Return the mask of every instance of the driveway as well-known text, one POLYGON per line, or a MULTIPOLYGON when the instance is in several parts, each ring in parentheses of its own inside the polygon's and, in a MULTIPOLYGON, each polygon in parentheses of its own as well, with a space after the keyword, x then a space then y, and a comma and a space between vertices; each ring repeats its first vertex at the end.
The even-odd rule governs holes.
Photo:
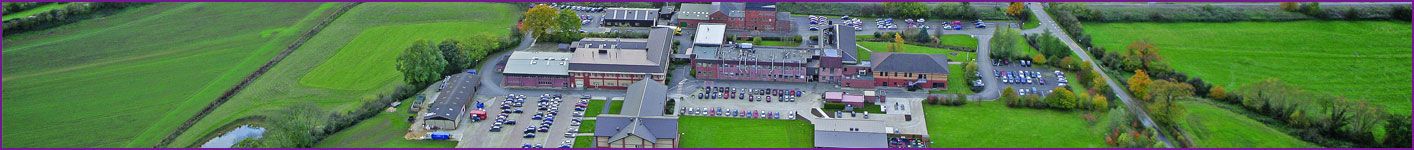
MULTIPOLYGON (((1076 43, 1056 25, 1054 21, 1044 9, 1041 3, 1027 3, 1028 6, 1040 21, 1042 25, 1036 28, 1052 31, 1050 33, 1062 41, 1075 53, 1079 55, 1081 59, 1085 61, 1098 62, 1093 60, 1088 53, 1076 43)), ((1142 105, 1135 101, 1121 85, 1109 76, 1104 73, 1106 72, 1101 71, 1100 74, 1106 81, 1112 91, 1124 104, 1130 111, 1138 116, 1138 118, 1146 128, 1157 129, 1155 124, 1142 105)), ((1162 130, 1154 130, 1160 133, 1156 135, 1166 146, 1170 148, 1174 147, 1171 140, 1167 139, 1162 130)), ((1092 63, 1091 66, 1094 70, 1102 70, 1099 63, 1092 63)))

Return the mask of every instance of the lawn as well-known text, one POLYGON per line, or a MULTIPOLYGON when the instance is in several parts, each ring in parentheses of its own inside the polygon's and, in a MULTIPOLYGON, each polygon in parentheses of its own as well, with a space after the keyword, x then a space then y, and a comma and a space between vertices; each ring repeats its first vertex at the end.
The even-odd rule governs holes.
POLYGON ((796 47, 800 46, 800 42, 790 41, 780 41, 768 40, 764 40, 761 42, 756 44, 760 46, 771 46, 792 47, 796 47))
MULTIPOLYGON (((602 113, 605 106, 606 100, 590 100, 589 105, 585 109, 585 117, 595 117, 602 113)), ((609 103, 609 112, 606 114, 619 114, 622 108, 623 101, 613 101, 609 103)))
POLYGON ((247 75, 263 65, 297 37, 297 33, 312 26, 313 18, 318 18, 326 8, 319 3, 160 3, 126 9, 109 16, 84 20, 50 29, 4 36, 4 63, 4 118, 7 123, 4 127, 5 147, 152 147, 173 130, 247 75))
MULTIPOLYGON (((573 148, 586 148, 593 147, 593 137, 576 137, 574 143, 573 148)), ((585 120, 581 122, 578 132, 583 133, 593 133, 595 128, 596 122, 595 120, 585 120)))
MULTIPOLYGON (((1001 148, 1099 148, 1106 147, 1103 133, 1107 128, 1102 124, 1091 125, 1084 120, 1081 112, 1068 112, 1052 110, 1032 109, 1015 109, 1006 107, 1003 102, 996 101, 988 102, 972 102, 959 107, 934 105, 925 106, 926 119, 928 126, 928 132, 934 142, 930 147, 941 148, 974 148, 978 147, 1001 148)), ((1106 122, 1102 120, 1097 122, 1106 122)))
POLYGON ((1313 148, 1318 146, 1304 141, 1278 130, 1269 127, 1265 124, 1247 117, 1213 105, 1207 102, 1191 101, 1184 101, 1179 104, 1188 109, 1188 115, 1178 123, 1188 133, 1197 147, 1210 148, 1313 148))
MULTIPOLYGON (((324 108, 336 111, 346 111, 404 84, 399 74, 388 64, 363 63, 358 61, 386 61, 396 57, 407 45, 397 46, 424 37, 410 38, 414 35, 425 35, 429 38, 459 33, 456 37, 468 37, 474 34, 508 34, 521 12, 516 5, 496 3, 364 3, 347 12, 283 61, 211 114, 196 124, 187 132, 176 139, 170 147, 184 147, 209 134, 218 127, 238 119, 267 113, 301 101, 312 101, 324 108), (358 76, 367 78, 355 79, 346 76, 358 76), (409 33, 389 33, 403 30, 409 33), (447 33, 427 33, 423 32, 451 32, 447 33), (381 76, 371 76, 367 74, 378 74, 381 76)), ((427 39, 438 41, 443 39, 427 39)))
POLYGON ((710 117, 690 116, 682 116, 679 121, 679 129, 681 136, 681 142, 680 147, 685 148, 808 148, 813 147, 813 125, 803 120, 778 120, 710 117))
POLYGON ((930 94, 938 94, 945 93, 965 95, 969 95, 974 93, 971 89, 971 81, 967 80, 967 77, 976 75, 969 75, 965 74, 964 66, 961 64, 951 64, 947 66, 949 67, 948 85, 946 89, 940 93, 934 93, 930 90, 930 94))
POLYGON ((970 35, 965 35, 955 34, 953 35, 943 35, 941 39, 943 45, 958 46, 971 48, 975 49, 978 45, 978 40, 970 35))
MULTIPOLYGON (((1033 17, 1029 17, 1027 21, 1025 21, 1022 25, 1022 29, 1032 29, 1038 27, 1039 27, 1039 19, 1037 19, 1033 17)), ((1029 11, 1028 9, 1027 11, 1029 11)))
POLYGON ((381 112, 375 116, 367 119, 332 135, 326 138, 315 145, 318 148, 454 148, 458 142, 454 141, 414 140, 404 139, 404 135, 408 133, 408 129, 412 125, 406 119, 413 114, 407 112, 412 106, 412 100, 408 99, 403 101, 402 105, 394 112, 381 112))
MULTIPOLYGON (((853 106, 853 110, 860 113, 867 112, 873 114, 883 114, 882 107, 878 105, 875 105, 867 102, 864 106, 853 106)), ((843 103, 824 103, 824 105, 821 109, 825 112, 830 113, 837 111, 843 111, 847 104, 843 103)), ((844 112, 847 114, 849 112, 844 112)))
POLYGON ((27 17, 37 14, 57 9, 63 8, 73 3, 59 2, 54 3, 50 3, 43 6, 37 7, 31 9, 13 13, 9 14, 4 14, 2 20, 8 20, 27 17))
POLYGON ((1359 99, 1364 99, 1383 106, 1387 112, 1408 115, 1411 110, 1411 85, 1406 83, 1411 82, 1411 25, 1405 22, 1369 21, 1296 21, 1290 22, 1186 23, 1097 23, 1085 25, 1085 30, 1093 36, 1095 44, 1110 51, 1123 52, 1126 45, 1140 39, 1148 39, 1160 50, 1159 55, 1176 70, 1211 83, 1231 89, 1268 78, 1276 78, 1284 82, 1312 91, 1359 99))
MULTIPOLYGON (((966 52, 947 49, 906 44, 900 52, 901 53, 937 54, 942 54, 947 55, 949 61, 966 61, 971 60, 976 57, 975 52, 966 52)), ((870 50, 877 52, 888 52, 888 45, 893 43, 881 42, 858 42, 857 44, 865 48, 857 49, 861 60, 870 60, 870 50)))

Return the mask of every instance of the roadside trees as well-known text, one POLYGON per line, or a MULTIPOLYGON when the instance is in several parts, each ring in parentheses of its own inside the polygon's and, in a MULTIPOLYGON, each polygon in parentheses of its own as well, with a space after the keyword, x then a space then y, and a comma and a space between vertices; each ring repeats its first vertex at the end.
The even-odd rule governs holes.
POLYGON ((403 73, 405 82, 415 85, 426 85, 436 81, 441 77, 441 73, 447 65, 447 63, 442 56, 441 52, 432 47, 426 40, 418 40, 414 45, 408 48, 397 58, 396 69, 403 73))
POLYGON ((1131 76, 1128 80, 1128 85, 1130 92, 1132 92, 1134 97, 1135 96, 1142 100, 1146 101, 1150 100, 1149 96, 1150 91, 1149 89, 1152 82, 1147 74, 1142 70, 1136 70, 1134 75, 1131 76))

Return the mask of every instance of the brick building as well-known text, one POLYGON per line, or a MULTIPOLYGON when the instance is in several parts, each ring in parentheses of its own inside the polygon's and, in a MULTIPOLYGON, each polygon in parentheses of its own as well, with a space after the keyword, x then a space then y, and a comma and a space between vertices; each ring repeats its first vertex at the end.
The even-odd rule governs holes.
POLYGON ((515 51, 506 60, 505 67, 502 71, 505 77, 501 85, 509 87, 532 88, 570 88, 570 77, 567 71, 569 66, 567 64, 573 53, 555 52, 541 52, 515 51))
POLYGON ((666 81, 666 76, 672 45, 672 29, 666 28, 653 28, 648 39, 602 39, 588 38, 572 44, 574 52, 568 67, 568 75, 573 78, 571 87, 580 88, 603 89, 625 89, 632 83, 643 79, 645 74, 653 80, 660 82, 666 81))
POLYGON ((948 76, 947 60, 946 56, 939 54, 916 54, 900 53, 876 52, 871 55, 873 76, 876 86, 903 87, 910 87, 915 86, 919 88, 945 88, 948 76))

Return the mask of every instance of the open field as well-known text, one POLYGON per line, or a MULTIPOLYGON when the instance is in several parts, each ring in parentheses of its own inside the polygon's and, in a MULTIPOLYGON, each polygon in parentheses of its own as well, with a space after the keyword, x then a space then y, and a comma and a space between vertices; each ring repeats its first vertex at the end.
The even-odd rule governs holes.
POLYGON ((412 106, 412 99, 403 101, 396 111, 392 112, 383 111, 373 117, 369 118, 326 138, 315 145, 318 148, 454 148, 458 142, 454 141, 414 140, 408 140, 403 137, 411 126, 411 122, 408 122, 407 118, 413 115, 407 112, 412 106))
POLYGON ((803 120, 778 120, 706 117, 694 116, 682 116, 679 121, 679 128, 682 142, 679 147, 686 148, 807 148, 813 147, 813 125, 803 120))
MULTIPOLYGON (((971 60, 976 57, 975 52, 966 52, 947 49, 906 44, 900 52, 901 53, 937 54, 943 54, 948 56, 949 61, 964 61, 971 60)), ((893 43, 879 42, 858 42, 857 44, 875 52, 888 52, 888 45, 893 43)), ((858 49, 859 56, 860 60, 869 60, 871 55, 869 51, 864 49, 858 49)))
POLYGON ((1159 54, 1176 70, 1229 89, 1269 78, 1275 78, 1311 91, 1367 100, 1384 107, 1387 112, 1409 115, 1411 108, 1410 98, 1411 66, 1411 35, 1410 24, 1405 22, 1365 21, 1297 21, 1293 22, 1184 23, 1097 23, 1085 25, 1085 30, 1094 37, 1095 44, 1109 51, 1124 52, 1125 46, 1138 39, 1149 39, 1159 50, 1159 54))
POLYGON ((941 36, 941 40, 943 45, 958 46, 971 48, 975 49, 978 45, 978 40, 970 35, 963 35, 956 34, 952 35, 945 35, 941 36))
POLYGON ((1247 117, 1213 105, 1205 102, 1190 101, 1178 103, 1187 109, 1188 115, 1180 121, 1180 126, 1192 137, 1196 147, 1211 148, 1312 148, 1317 146, 1267 126, 1267 125, 1247 117))
POLYGON ((299 32, 309 28, 324 8, 318 3, 161 3, 131 8, 106 17, 90 19, 50 29, 4 37, 4 81, 5 85, 3 114, 6 122, 4 135, 6 147, 151 147, 217 97, 268 61, 296 38, 299 32))
POLYGON ((1015 109, 1006 107, 1004 103, 999 101, 972 102, 960 107, 933 105, 925 106, 926 118, 929 134, 934 143, 930 147, 939 148, 982 147, 1001 148, 1005 147, 1018 148, 1047 148, 1056 147, 1079 148, 1099 148, 1106 147, 1103 133, 1106 129, 1102 120, 1096 121, 1102 123, 1093 125, 1083 120, 1081 112, 1067 112, 1052 110, 1030 109, 1015 109))
POLYGON ((9 14, 4 14, 2 20, 8 20, 27 17, 37 14, 65 7, 73 3, 49 3, 51 4, 46 4, 42 6, 33 8, 31 9, 13 13, 9 14))
MULTIPOLYGON (((516 6, 496 3, 364 3, 350 10, 297 50, 286 59, 210 115, 196 124, 187 132, 176 139, 169 147, 185 147, 214 132, 216 128, 242 118, 260 115, 303 101, 311 101, 326 109, 339 112, 346 111, 404 84, 391 64, 354 63, 358 61, 386 61, 396 57, 408 45, 396 46, 402 44, 410 44, 414 39, 406 38, 416 34, 435 34, 423 32, 453 32, 451 33, 434 33, 440 35, 460 34, 453 37, 468 37, 474 34, 486 34, 507 35, 520 14, 516 6), (346 76, 360 76, 365 78, 355 80, 346 76), (368 74, 378 74, 384 76, 362 76, 368 74), (390 33, 400 31, 407 33, 390 33)), ((428 39, 438 41, 442 39, 428 39)))

